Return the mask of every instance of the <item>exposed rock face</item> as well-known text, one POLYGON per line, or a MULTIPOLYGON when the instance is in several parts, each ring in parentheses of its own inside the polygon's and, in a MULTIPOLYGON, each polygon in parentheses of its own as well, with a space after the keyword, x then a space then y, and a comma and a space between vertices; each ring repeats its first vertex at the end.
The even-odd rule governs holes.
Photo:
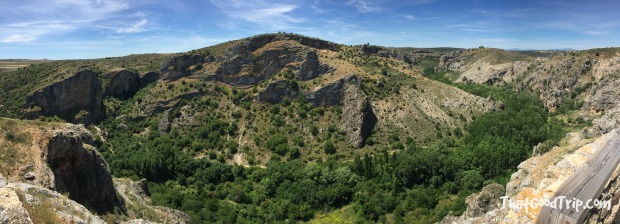
POLYGON ((109 79, 107 86, 105 88, 104 95, 123 99, 128 98, 132 96, 142 87, 142 83, 138 74, 127 70, 119 70, 121 71, 116 71, 106 74, 105 78, 109 79))
POLYGON ((134 182, 128 179, 122 178, 113 180, 118 192, 123 198, 128 207, 137 207, 143 209, 134 211, 129 210, 128 212, 130 217, 141 217, 137 213, 149 213, 151 220, 137 219, 123 223, 155 223, 153 221, 164 223, 180 223, 178 224, 192 223, 189 216, 181 212, 161 206, 146 206, 150 204, 149 193, 146 180, 144 179, 137 182, 134 182))
POLYGON ((308 51, 305 56, 305 61, 301 65, 298 72, 297 77, 299 80, 304 81, 314 79, 320 75, 326 73, 331 69, 332 69, 329 65, 320 63, 318 57, 317 53, 314 51, 308 51))
POLYGON ((230 58, 240 54, 244 54, 246 52, 251 52, 264 46, 269 43, 277 41, 283 41, 290 40, 295 41, 303 45, 314 48, 319 49, 324 49, 334 51, 339 51, 340 47, 339 45, 334 43, 315 38, 312 38, 294 34, 265 34, 245 39, 241 44, 231 47, 228 51, 225 57, 230 58))
POLYGON ((102 100, 102 91, 101 82, 93 71, 89 70, 84 70, 68 78, 45 87, 33 93, 26 98, 25 106, 26 110, 22 117, 28 119, 35 119, 41 116, 58 116, 64 118, 68 121, 74 123, 82 123, 86 124, 97 123, 104 118, 104 114, 102 100))
POLYGON ((92 136, 86 132, 79 132, 70 131, 59 133, 50 140, 45 158, 51 169, 54 174, 54 181, 55 189, 59 192, 69 194, 69 198, 76 201, 101 213, 110 212, 117 208, 124 210, 124 207, 116 197, 116 192, 106 162, 90 144, 92 144, 92 136))
POLYGON ((360 49, 365 53, 368 54, 377 54, 379 51, 384 49, 383 47, 371 45, 365 44, 363 45, 362 45, 360 49))
MULTIPOLYGON (((19 209, 23 208, 49 211, 44 213, 36 212, 46 216, 44 220, 51 220, 55 223, 104 223, 100 218, 90 212, 84 205, 94 212, 111 211, 105 214, 113 216, 116 221, 125 221, 131 218, 138 218, 165 223, 189 223, 190 219, 187 215, 175 210, 150 205, 145 181, 133 182, 127 179, 120 182, 126 185, 115 185, 105 163, 92 146, 93 138, 90 132, 82 125, 54 123, 41 123, 0 118, 3 124, 13 122, 17 133, 28 135, 28 142, 10 149, 23 155, 14 159, 16 169, 0 169, 0 223, 25 223, 29 223, 30 218, 35 222, 40 221, 42 217, 31 214, 19 215, 18 210, 8 209, 9 207, 19 209), (28 170, 37 178, 32 181, 24 179, 22 169, 28 170), (131 191, 138 193, 129 195, 124 192, 125 186, 131 186, 131 191), (19 197, 14 200, 8 198, 15 198, 9 194, 17 193, 19 197), (116 200, 117 193, 124 199, 116 200), (134 203, 128 204, 125 211, 125 203, 134 203)), ((6 130, 5 125, 0 125, 0 133, 6 130)), ((5 161, 0 163, 0 167, 7 167, 5 161)), ((5 136, 1 135, 0 142, 6 141, 5 136)))
POLYGON ((617 89, 620 84, 620 80, 612 80, 605 78, 592 87, 586 94, 584 105, 581 110, 582 114, 595 115, 604 115, 593 120, 593 126, 584 130, 584 134, 588 137, 596 137, 602 134, 607 133, 620 126, 620 91, 617 89))
POLYGON ((467 209, 465 213, 467 217, 477 217, 491 210, 500 208, 501 204, 500 197, 504 196, 505 192, 504 186, 497 184, 491 184, 483 188, 481 192, 474 194, 470 196, 466 199, 467 209))
POLYGON ((161 75, 157 72, 147 72, 147 73, 140 75, 140 80, 141 86, 146 86, 151 83, 156 81, 159 80, 161 75))
MULTIPOLYGON (((568 145, 560 147, 555 147, 545 154, 533 156, 519 165, 517 172, 513 173, 506 187, 506 195, 510 199, 523 201, 536 199, 538 200, 546 198, 551 199, 563 183, 581 167, 586 164, 596 151, 604 148, 610 140, 618 137, 617 131, 613 131, 600 137, 593 142, 585 139, 578 133, 569 133, 566 141, 568 145)), ((441 223, 535 223, 540 211, 540 207, 529 207, 525 206, 519 207, 489 207, 478 212, 471 212, 471 197, 467 199, 468 207, 467 211, 460 217, 448 216, 441 223)), ((612 199, 612 210, 602 209, 592 209, 588 215, 585 223, 611 223, 620 208, 620 190, 618 186, 620 178, 620 167, 618 167, 604 188, 603 193, 599 199, 607 200, 612 199)))
POLYGON ((603 111, 609 110, 613 108, 618 106, 620 102, 620 89, 617 87, 620 86, 620 79, 615 80, 606 78, 602 80, 588 92, 585 100, 584 109, 595 113, 599 113, 603 111))
POLYGON ((26 224, 33 223, 29 216, 27 210, 25 209, 16 192, 12 189, 2 186, 0 189, 0 223, 15 224, 26 224))
POLYGON ((269 83, 264 90, 258 93, 258 100, 264 102, 274 103, 278 103, 287 98, 290 99, 294 99, 298 97, 301 91, 299 87, 296 83, 291 82, 287 80, 279 80, 274 82, 269 83))
POLYGON ((65 197, 57 192, 29 184, 19 183, 10 183, 4 187, 0 187, 0 223, 13 223, 18 224, 38 222, 67 223, 81 223, 104 224, 105 222, 100 218, 92 213, 82 205, 65 197), (27 210, 33 210, 37 212, 29 214, 27 210))
POLYGON ((244 39, 226 49, 224 54, 215 59, 217 66, 212 66, 202 73, 206 74, 202 78, 207 81, 215 81, 237 86, 247 86, 256 84, 271 77, 286 68, 294 70, 299 80, 307 80, 315 78, 319 75, 329 71, 331 68, 327 65, 319 62, 316 50, 323 50, 338 51, 340 47, 339 45, 329 42, 297 35, 285 34, 266 34, 244 39))
POLYGON ((305 94, 306 101, 316 106, 326 106, 343 105, 343 112, 342 116, 341 129, 347 132, 349 142, 355 147, 362 147, 366 138, 370 135, 377 122, 377 118, 374 113, 369 100, 361 88, 361 82, 358 76, 350 76, 325 86, 313 92, 305 94))
POLYGON ((503 220, 499 220, 496 216, 490 216, 487 214, 496 214, 502 207, 502 202, 501 198, 505 193, 504 186, 497 184, 492 184, 484 187, 479 193, 475 193, 466 198, 467 209, 461 217, 456 217, 450 214, 443 219, 440 223, 444 224, 463 223, 502 223, 503 220))
POLYGON ((366 138, 371 134, 372 130, 377 122, 377 118, 374 113, 368 98, 362 90, 360 80, 355 76, 347 79, 344 89, 343 109, 341 127, 347 134, 350 142, 354 147, 362 147, 366 138))
POLYGON ((191 66, 201 63, 205 63, 205 58, 201 55, 183 55, 177 56, 172 58, 167 61, 161 66, 161 72, 163 81, 174 81, 180 78, 190 75, 194 71, 198 68, 191 66))
POLYGON ((271 77, 280 71, 288 64, 292 62, 299 62, 303 60, 303 56, 299 53, 303 50, 298 46, 292 46, 288 47, 281 47, 262 51, 259 55, 253 55, 251 51, 244 53, 222 63, 215 73, 215 76, 210 76, 210 81, 217 81, 239 86, 253 85, 263 80, 265 80, 271 77), (247 65, 253 65, 247 69, 247 65), (241 72, 246 68, 245 73, 241 72))
POLYGON ((158 130, 160 134, 164 134, 169 132, 171 127, 170 120, 170 116, 169 114, 170 110, 167 110, 163 113, 162 113, 159 119, 158 124, 158 130))
POLYGON ((306 99, 306 101, 314 106, 332 106, 341 104, 343 100, 344 94, 344 85, 346 81, 346 78, 337 81, 333 83, 328 84, 312 92, 305 93, 304 96, 306 99))

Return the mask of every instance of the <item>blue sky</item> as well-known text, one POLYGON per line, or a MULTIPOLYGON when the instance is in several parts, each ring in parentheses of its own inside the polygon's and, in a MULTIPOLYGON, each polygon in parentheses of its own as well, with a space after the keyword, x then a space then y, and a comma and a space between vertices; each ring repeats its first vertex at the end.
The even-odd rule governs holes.
POLYGON ((583 49, 620 46, 620 1, 543 1, 523 0, 519 1, 481 0, 474 1, 456 0, 404 0, 400 1, 378 0, 262 0, 253 1, 233 0, 133 0, 129 1, 113 0, 0 0, 0 58, 61 59, 93 58, 128 55, 134 53, 166 53, 186 51, 257 34, 279 31, 297 33, 345 44, 369 44, 397 47, 455 47, 468 48, 481 46, 503 48, 525 48, 548 49, 566 48, 583 49))

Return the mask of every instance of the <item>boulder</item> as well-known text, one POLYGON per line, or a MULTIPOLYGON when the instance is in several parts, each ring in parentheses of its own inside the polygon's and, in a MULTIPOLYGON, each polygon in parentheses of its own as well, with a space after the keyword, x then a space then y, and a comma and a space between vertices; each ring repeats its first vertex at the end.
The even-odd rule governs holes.
POLYGON ((88 124, 100 122, 104 117, 104 113, 102 100, 103 96, 101 82, 98 78, 96 73, 90 70, 85 70, 77 73, 68 78, 49 85, 27 96, 22 117, 25 119, 36 119, 41 116, 57 116, 73 123, 81 123, 88 124))

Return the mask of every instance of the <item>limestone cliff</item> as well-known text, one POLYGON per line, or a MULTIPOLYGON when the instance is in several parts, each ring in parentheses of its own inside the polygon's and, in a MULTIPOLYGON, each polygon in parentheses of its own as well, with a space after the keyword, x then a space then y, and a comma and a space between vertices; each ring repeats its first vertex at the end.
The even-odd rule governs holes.
POLYGON ((347 79, 344 88, 342 121, 341 122, 340 128, 346 132, 350 143, 355 147, 362 147, 366 138, 370 135, 374 127, 377 122, 377 118, 374 113, 372 106, 368 98, 361 88, 361 84, 359 79, 356 75, 347 79))
POLYGON ((104 118, 104 113, 102 101, 103 96, 101 82, 94 71, 88 70, 84 70, 73 75, 73 76, 49 85, 27 96, 22 117, 28 119, 35 119, 41 116, 58 116, 72 123, 81 123, 86 124, 97 123, 104 118))
POLYGON ((200 67, 195 65, 206 62, 204 56, 200 55, 196 55, 184 54, 185 55, 176 56, 170 59, 163 63, 160 70, 162 75, 162 79, 165 81, 173 81, 178 79, 189 75, 193 72, 200 69, 200 67))
POLYGON ((109 79, 107 86, 105 87, 104 96, 110 96, 123 99, 131 97, 136 92, 142 87, 143 83, 140 77, 137 73, 126 70, 118 70, 104 75, 104 78, 109 79))
POLYGON ((291 82, 287 80, 278 80, 268 84, 263 91, 259 92, 258 96, 258 100, 264 102, 274 103, 278 103, 286 99, 293 99, 297 98, 301 91, 296 83, 291 82))
POLYGON ((304 81, 311 80, 316 78, 320 75, 328 72, 333 69, 333 68, 326 64, 320 63, 316 51, 308 51, 305 55, 305 60, 301 64, 297 73, 296 76, 299 80, 304 81))
POLYGON ((116 192, 112 181, 112 177, 109 171, 106 163, 93 146, 92 137, 89 132, 81 128, 56 133, 49 141, 47 147, 47 151, 43 151, 45 159, 54 175, 54 189, 61 193, 67 193, 71 199, 92 209, 97 212, 102 213, 110 212, 116 209, 125 210, 124 206, 116 196, 116 192))
POLYGON ((127 221, 133 219, 145 219, 159 222, 164 221, 168 223, 190 223, 188 216, 175 210, 150 206, 147 194, 140 194, 129 199, 126 194, 117 189, 125 190, 136 184, 129 180, 122 180, 118 183, 114 182, 106 164, 94 146, 94 136, 82 125, 25 121, 0 118, 0 153, 4 155, 12 155, 11 160, 0 156, 0 223, 42 223, 42 219, 49 220, 53 223, 103 223, 102 219, 112 218, 116 221, 127 221), (158 214, 151 217, 147 214, 158 214), (15 136, 10 138, 4 136, 15 136))
POLYGON ((596 137, 620 126, 620 98, 616 89, 618 83, 620 71, 620 52, 616 49, 594 49, 586 51, 570 52, 555 52, 551 56, 534 58, 522 54, 494 49, 477 49, 467 51, 451 59, 447 58, 442 62, 448 70, 458 75, 457 82, 477 83, 493 85, 502 85, 511 84, 518 91, 530 91, 536 93, 550 111, 556 111, 566 100, 583 101, 583 106, 580 111, 581 116, 593 118, 594 126, 584 131, 589 137, 596 137))

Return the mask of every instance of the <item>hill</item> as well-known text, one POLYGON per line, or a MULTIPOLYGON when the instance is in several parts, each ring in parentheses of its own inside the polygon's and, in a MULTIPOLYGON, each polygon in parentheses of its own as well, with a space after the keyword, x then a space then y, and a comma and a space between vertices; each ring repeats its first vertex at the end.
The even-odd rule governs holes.
MULTIPOLYGON (((152 205, 163 205, 186 212, 195 222, 274 222, 288 220, 320 222, 338 216, 351 217, 360 222, 437 222, 449 213, 458 215, 466 211, 465 198, 490 183, 506 184, 520 163, 534 155, 545 153, 560 143, 566 132, 587 127, 597 115, 578 115, 579 99, 591 99, 585 104, 599 111, 613 111, 612 89, 601 91, 591 87, 607 83, 575 84, 562 91, 580 68, 575 64, 582 61, 581 54, 616 60, 611 52, 560 54, 538 59, 526 54, 495 49, 407 48, 390 48, 368 45, 349 46, 294 34, 276 33, 255 36, 177 54, 149 54, 87 60, 52 61, 3 72, 0 79, 0 116, 34 121, 16 121, 24 139, 38 138, 35 131, 31 137, 24 131, 34 123, 43 127, 60 128, 64 122, 83 125, 92 138, 90 144, 107 162, 112 176, 147 181, 152 205), (546 62, 570 60, 566 76, 556 79, 546 62)), ((25 175, 17 165, 4 160, 2 174, 11 178, 25 175)), ((611 65, 597 69, 602 81, 616 70, 611 61, 600 61, 611 65)), ((597 120, 588 132, 593 138, 615 126, 600 126, 597 120)), ((126 199, 136 206, 149 203, 147 199, 126 199)), ((117 192, 126 192, 122 186, 116 180, 117 192)), ((29 180, 11 179, 15 183, 29 180)))

